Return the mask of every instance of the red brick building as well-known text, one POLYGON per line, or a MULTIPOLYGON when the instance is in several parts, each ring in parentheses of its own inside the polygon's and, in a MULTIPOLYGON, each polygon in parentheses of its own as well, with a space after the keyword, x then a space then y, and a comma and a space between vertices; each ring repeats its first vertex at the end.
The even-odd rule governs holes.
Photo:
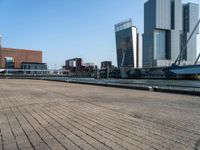
POLYGON ((0 68, 6 68, 7 62, 9 61, 13 63, 13 68, 17 69, 21 68, 21 64, 24 62, 41 63, 42 63, 42 51, 28 50, 23 49, 7 48, 3 48, 3 46, 0 50, 0 68))

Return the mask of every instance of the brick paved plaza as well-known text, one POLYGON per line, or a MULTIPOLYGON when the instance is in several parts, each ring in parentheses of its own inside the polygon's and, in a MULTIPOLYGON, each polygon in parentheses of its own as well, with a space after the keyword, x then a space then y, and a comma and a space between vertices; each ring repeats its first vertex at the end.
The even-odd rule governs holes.
POLYGON ((26 80, 10 80, 0 80, 0 149, 5 150, 27 150, 32 149, 43 150, 47 149, 60 150, 65 149, 74 150, 83 149, 81 150, 96 149, 106 150, 110 149, 117 150, 122 150, 126 149, 131 150, 200 150, 200 97, 162 93, 158 93, 142 91, 85 85, 73 84, 59 82, 26 80))

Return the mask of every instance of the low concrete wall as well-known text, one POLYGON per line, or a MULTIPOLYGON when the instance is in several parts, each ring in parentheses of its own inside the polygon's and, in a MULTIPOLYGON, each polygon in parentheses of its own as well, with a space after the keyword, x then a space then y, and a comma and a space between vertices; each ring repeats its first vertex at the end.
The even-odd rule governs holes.
POLYGON ((101 80, 88 81, 82 80, 76 80, 62 76, 38 76, 16 75, 6 76, 0 75, 0 79, 22 79, 41 80, 45 80, 50 81, 63 82, 79 84, 85 84, 97 86, 103 86, 121 88, 132 89, 149 91, 152 92, 159 92, 176 93, 183 94, 200 96, 200 88, 191 87, 187 86, 178 86, 172 85, 174 86, 164 85, 158 86, 147 84, 142 84, 134 83, 128 84, 118 83, 100 82, 96 82, 101 80))
POLYGON ((119 88, 133 89, 138 90, 143 90, 153 92, 159 92, 174 93, 190 95, 200 96, 200 88, 185 87, 175 86, 156 86, 137 84, 128 84, 130 85, 125 84, 121 84, 115 83, 117 84, 111 83, 101 83, 87 82, 83 81, 65 80, 56 80, 48 79, 44 79, 42 80, 55 81, 71 83, 80 84, 84 84, 98 86, 114 87, 119 88))

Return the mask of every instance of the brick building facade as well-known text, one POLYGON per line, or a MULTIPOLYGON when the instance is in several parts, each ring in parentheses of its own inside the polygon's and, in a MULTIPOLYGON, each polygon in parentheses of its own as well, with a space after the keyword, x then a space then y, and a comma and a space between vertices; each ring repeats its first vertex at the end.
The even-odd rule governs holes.
POLYGON ((27 50, 23 49, 7 48, 3 48, 3 46, 0 50, 0 68, 6 68, 6 59, 8 59, 8 58, 13 60, 13 64, 14 66, 13 68, 17 69, 21 68, 21 65, 23 62, 42 63, 42 51, 27 50))

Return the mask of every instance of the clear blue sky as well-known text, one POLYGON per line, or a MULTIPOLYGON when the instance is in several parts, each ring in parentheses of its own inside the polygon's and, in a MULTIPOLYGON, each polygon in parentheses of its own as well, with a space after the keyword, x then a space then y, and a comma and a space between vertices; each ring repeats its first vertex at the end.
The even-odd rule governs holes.
MULTIPOLYGON (((146 0, 0 0, 0 32, 3 37, 3 47, 23 48, 28 49, 43 50, 43 54, 44 62, 47 62, 50 68, 55 68, 56 63, 57 68, 64 64, 64 60, 73 57, 79 57, 83 58, 84 62, 93 62, 99 65, 102 60, 112 60, 116 66, 116 52, 115 47, 114 24, 132 17, 134 25, 138 27, 139 32, 143 34, 143 5, 146 0)), ((200 0, 190 0, 191 2, 200 3, 200 0)), ((187 2, 189 0, 183 0, 183 2, 187 2)))

